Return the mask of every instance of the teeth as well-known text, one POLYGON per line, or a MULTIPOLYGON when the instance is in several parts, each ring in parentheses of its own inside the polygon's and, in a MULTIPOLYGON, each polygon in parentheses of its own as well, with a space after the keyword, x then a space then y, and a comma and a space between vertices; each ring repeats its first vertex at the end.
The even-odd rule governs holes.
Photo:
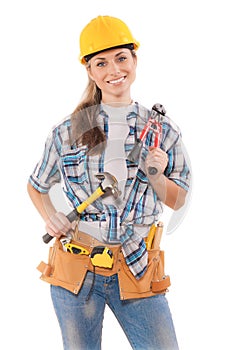
POLYGON ((109 81, 109 83, 114 84, 116 84, 122 82, 124 79, 124 77, 120 78, 116 80, 113 80, 109 81))

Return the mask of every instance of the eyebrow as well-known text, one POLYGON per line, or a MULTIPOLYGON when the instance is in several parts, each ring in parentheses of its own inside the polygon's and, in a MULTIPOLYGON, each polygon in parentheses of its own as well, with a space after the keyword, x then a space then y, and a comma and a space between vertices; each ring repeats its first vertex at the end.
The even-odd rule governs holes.
MULTIPOLYGON (((121 51, 114 56, 117 57, 122 54, 126 54, 126 52, 125 51, 121 51)), ((96 57, 95 60, 106 60, 106 58, 104 57, 96 57)))

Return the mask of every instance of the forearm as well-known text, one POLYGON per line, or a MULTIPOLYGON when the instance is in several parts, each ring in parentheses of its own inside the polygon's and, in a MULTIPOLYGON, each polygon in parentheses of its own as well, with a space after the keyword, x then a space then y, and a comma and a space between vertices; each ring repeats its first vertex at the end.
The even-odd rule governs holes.
POLYGON ((178 210, 180 208, 184 205, 187 192, 173 181, 166 177, 164 174, 165 169, 168 163, 168 157, 165 151, 159 148, 155 148, 151 147, 146 158, 145 163, 145 167, 146 171, 149 181, 157 195, 158 198, 166 205, 174 210, 178 210), (151 166, 157 169, 157 173, 154 175, 150 175, 148 170, 151 166))
POLYGON ((31 199, 34 205, 42 217, 46 224, 46 232, 55 237, 59 237, 67 233, 71 228, 71 224, 65 214, 57 211, 52 202, 50 198, 49 194, 43 194, 38 191, 28 182, 28 192, 31 199))
POLYGON ((52 203, 50 199, 49 194, 43 194, 38 191, 29 183, 28 184, 27 189, 30 197, 35 207, 45 222, 56 212, 56 210, 52 203))
POLYGON ((160 174, 159 176, 149 175, 148 176, 150 182, 158 197, 164 204, 173 209, 176 210, 180 209, 184 204, 185 202, 185 198, 187 193, 183 188, 179 186, 173 181, 167 178, 164 174, 160 174))

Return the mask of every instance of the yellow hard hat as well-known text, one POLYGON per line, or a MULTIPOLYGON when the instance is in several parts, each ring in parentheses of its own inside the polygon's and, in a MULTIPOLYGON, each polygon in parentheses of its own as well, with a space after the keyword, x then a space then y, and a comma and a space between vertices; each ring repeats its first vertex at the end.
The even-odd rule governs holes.
POLYGON ((91 57, 92 55, 104 50, 112 48, 117 47, 127 46, 131 44, 132 48, 136 50, 140 45, 138 41, 136 41, 128 27, 123 21, 117 18, 109 16, 98 16, 92 20, 85 26, 80 35, 80 60, 82 64, 85 64, 87 60, 87 56, 91 57))

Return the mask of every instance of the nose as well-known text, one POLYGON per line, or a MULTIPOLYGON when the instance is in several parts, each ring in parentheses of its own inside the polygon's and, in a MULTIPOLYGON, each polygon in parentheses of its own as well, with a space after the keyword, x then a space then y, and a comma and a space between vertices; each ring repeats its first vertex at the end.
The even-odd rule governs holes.
POLYGON ((120 69, 118 65, 115 61, 111 61, 110 63, 109 61, 108 68, 108 74, 112 75, 114 76, 119 74, 120 73, 120 69))

